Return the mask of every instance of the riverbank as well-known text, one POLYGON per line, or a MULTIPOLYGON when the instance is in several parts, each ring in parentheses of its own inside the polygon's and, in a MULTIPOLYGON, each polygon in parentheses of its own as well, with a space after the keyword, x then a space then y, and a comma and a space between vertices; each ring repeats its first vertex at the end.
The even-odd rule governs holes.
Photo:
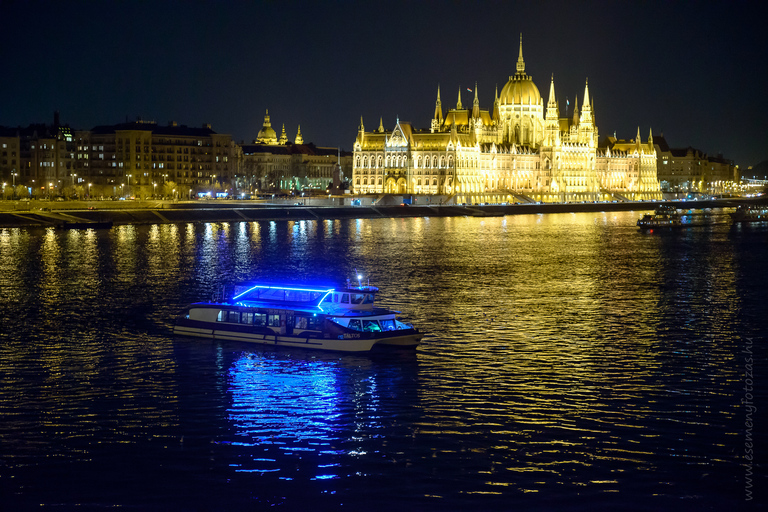
MULTIPOLYGON (((100 222, 111 221, 114 225, 131 224, 156 224, 202 222, 231 222, 285 220, 315 220, 361 218, 428 217, 466 216, 489 217, 508 215, 581 212, 622 211, 649 211, 655 209, 657 202, 564 203, 542 204, 474 205, 348 206, 321 206, 276 204, 263 202, 230 201, 191 201, 187 202, 159 201, 67 201, 60 202, 36 201, 2 201, 0 205, 0 227, 53 227, 70 222, 100 222)), ((751 201, 742 199, 715 199, 696 201, 670 201, 664 202, 678 208, 696 209, 732 207, 751 201)))

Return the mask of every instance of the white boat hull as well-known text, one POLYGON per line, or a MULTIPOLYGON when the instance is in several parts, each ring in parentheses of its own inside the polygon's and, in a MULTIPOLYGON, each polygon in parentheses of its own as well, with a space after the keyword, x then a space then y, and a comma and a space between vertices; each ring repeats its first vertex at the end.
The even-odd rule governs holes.
POLYGON ((174 334, 184 336, 196 337, 244 342, 275 346, 286 346, 320 350, 325 350, 349 352, 368 352, 380 340, 372 339, 342 339, 297 337, 284 335, 269 335, 214 329, 177 325, 174 329, 174 334))

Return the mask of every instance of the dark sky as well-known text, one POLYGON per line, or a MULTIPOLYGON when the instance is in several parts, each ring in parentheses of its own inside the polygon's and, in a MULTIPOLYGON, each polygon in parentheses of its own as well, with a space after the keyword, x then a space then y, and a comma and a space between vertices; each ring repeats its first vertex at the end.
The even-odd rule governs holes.
POLYGON ((214 130, 248 142, 256 137, 268 107, 278 134, 283 123, 292 141, 299 123, 306 142, 351 149, 362 114, 367 129, 377 128, 381 116, 387 129, 392 128, 397 117, 418 127, 429 127, 439 83, 444 110, 455 105, 460 88, 464 105, 471 105, 473 95, 466 90, 477 85, 482 108, 491 109, 495 86, 502 88, 515 69, 521 31, 527 73, 532 76, 546 102, 552 73, 563 116, 566 98, 582 97, 587 78, 601 138, 615 132, 619 138, 634 138, 639 125, 643 137, 663 133, 672 147, 690 146, 731 159, 744 168, 768 158, 768 46, 763 35, 766 24, 759 2, 395 2, 215 2, 211 1, 35 2, 0 0, 0 63, 0 125, 13 126, 52 121, 53 110, 61 111, 61 121, 79 129, 141 118, 164 124, 172 120, 195 127, 210 122, 214 130))

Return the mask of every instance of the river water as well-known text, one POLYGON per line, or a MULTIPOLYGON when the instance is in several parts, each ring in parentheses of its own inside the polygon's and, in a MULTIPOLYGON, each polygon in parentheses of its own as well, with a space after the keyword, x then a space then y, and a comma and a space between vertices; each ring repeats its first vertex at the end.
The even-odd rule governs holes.
POLYGON ((766 366, 768 225, 732 227, 725 214, 715 213, 713 225, 674 232, 640 233, 635 225, 639 212, 509 216, 264 222, 121 226, 108 230, 0 229, 0 497, 9 510, 49 507, 86 510, 116 506, 155 510, 598 510, 735 510, 766 500, 765 466, 748 465, 765 456, 766 366), (171 332, 174 316, 189 302, 208 299, 221 282, 261 279, 337 284, 355 275, 355 268, 380 289, 379 300, 428 333, 417 351, 349 355, 176 337, 171 332))

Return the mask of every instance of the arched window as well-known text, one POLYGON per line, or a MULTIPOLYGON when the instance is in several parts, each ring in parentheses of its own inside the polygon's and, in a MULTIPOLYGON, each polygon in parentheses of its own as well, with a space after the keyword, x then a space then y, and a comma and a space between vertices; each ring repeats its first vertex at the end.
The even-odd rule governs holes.
POLYGON ((432 166, 435 168, 437 168, 437 156, 433 156, 432 166))

